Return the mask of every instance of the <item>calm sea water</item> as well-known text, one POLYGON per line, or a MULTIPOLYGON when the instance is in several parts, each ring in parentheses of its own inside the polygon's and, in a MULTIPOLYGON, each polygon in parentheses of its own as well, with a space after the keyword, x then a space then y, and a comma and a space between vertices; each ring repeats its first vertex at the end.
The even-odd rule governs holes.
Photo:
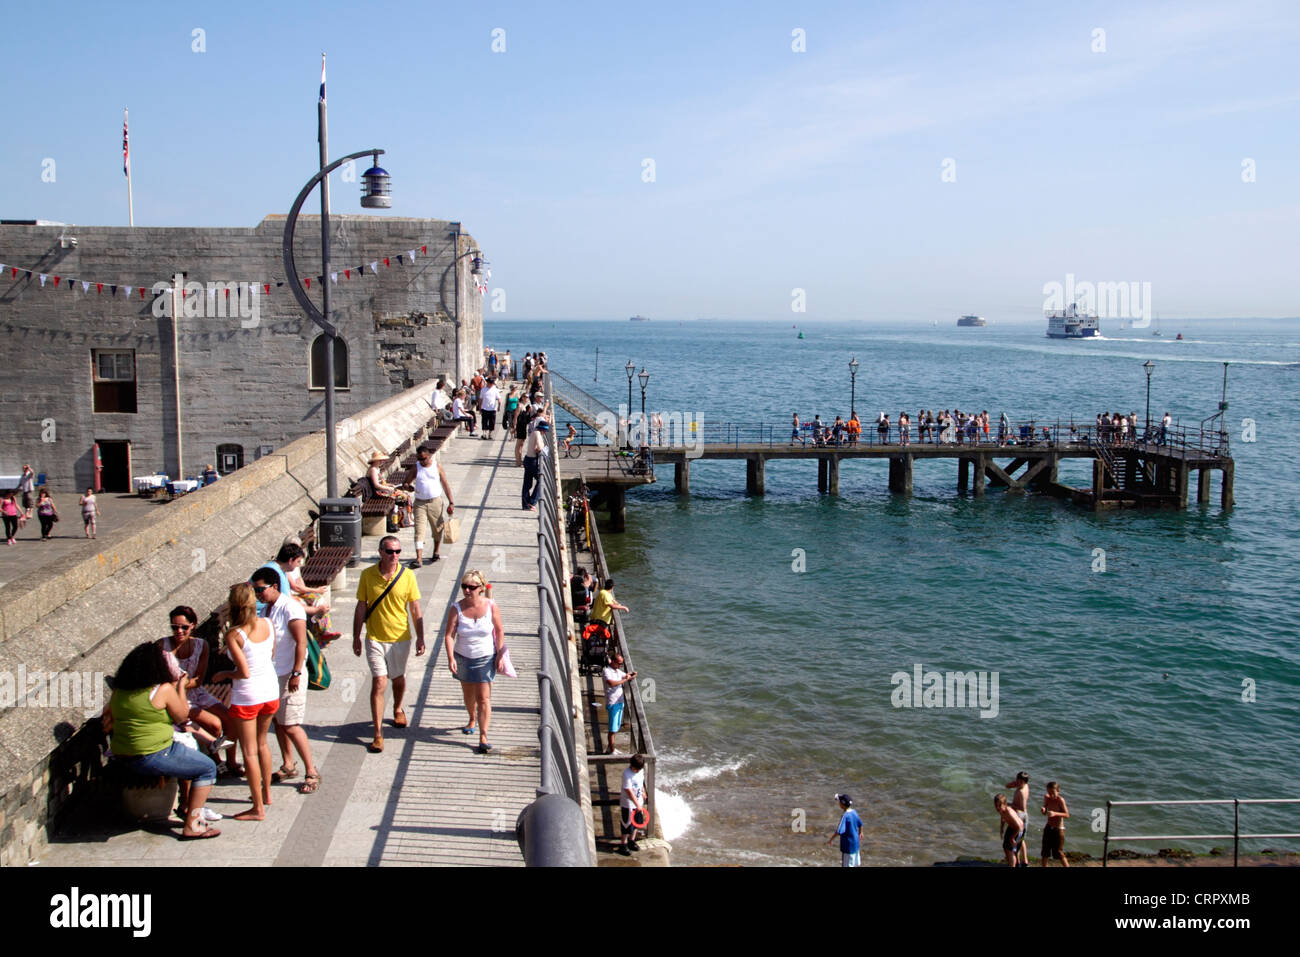
MULTIPOLYGON (((864 420, 925 408, 989 409, 993 416, 1091 421, 1099 410, 1145 411, 1144 360, 1153 359, 1152 408, 1194 426, 1217 409, 1226 359, 1237 508, 1220 512, 1216 474, 1213 503, 1179 512, 1090 512, 1038 496, 959 496, 954 461, 917 462, 913 497, 890 495, 885 461, 842 462, 839 497, 817 494, 814 462, 768 463, 764 498, 746 497, 742 462, 694 462, 689 499, 676 496, 668 468, 657 485, 629 495, 628 532, 604 537, 642 679, 655 680, 650 716, 660 754, 660 803, 678 864, 834 864, 838 853, 824 843, 838 816, 833 794, 848 790, 864 816, 864 862, 924 864, 965 855, 998 856, 998 824, 990 799, 1020 769, 1029 772, 1034 812, 1047 779, 1057 779, 1072 811, 1066 847, 1100 854, 1101 838, 1092 828, 1107 800, 1300 796, 1300 628, 1297 624, 1300 447, 1292 427, 1300 388, 1300 327, 1280 320, 1162 321, 1163 338, 1137 329, 1089 342, 1047 341, 1039 324, 972 329, 853 323, 489 321, 487 343, 515 354, 542 347, 557 369, 614 407, 627 400, 627 359, 651 372, 646 407, 754 424, 849 413, 849 358, 858 358, 857 407, 864 420), (982 719, 976 709, 894 707, 892 675, 924 669, 998 673, 998 714, 982 719), (1105 572, 1094 571, 1097 548, 1105 550, 1105 572)), ((1115 811, 1121 832, 1232 831, 1230 811, 1115 811)), ((1242 830, 1300 831, 1296 812, 1246 809, 1242 830)), ((1088 485, 1090 468, 1062 466, 1062 481, 1088 485)), ((1042 818, 1032 815, 1030 843, 1036 857, 1042 818)))

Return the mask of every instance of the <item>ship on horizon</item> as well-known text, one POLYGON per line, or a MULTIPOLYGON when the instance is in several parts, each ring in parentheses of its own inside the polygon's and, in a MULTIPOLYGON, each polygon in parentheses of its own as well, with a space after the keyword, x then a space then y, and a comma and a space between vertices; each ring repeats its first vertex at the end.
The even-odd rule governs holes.
POLYGON ((976 315, 964 315, 959 317, 956 324, 960 327, 985 327, 987 324, 984 318, 976 315))
POLYGON ((650 321, 648 317, 643 316, 639 315, 635 315, 630 317, 629 321, 650 321))

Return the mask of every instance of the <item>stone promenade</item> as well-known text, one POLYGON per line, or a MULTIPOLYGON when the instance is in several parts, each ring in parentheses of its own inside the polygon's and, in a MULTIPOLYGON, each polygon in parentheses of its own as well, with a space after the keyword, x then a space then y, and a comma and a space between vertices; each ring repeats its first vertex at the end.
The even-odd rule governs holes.
MULTIPOLYGON (((385 752, 370 754, 369 677, 363 659, 352 656, 350 634, 356 581, 362 567, 377 562, 378 536, 365 538, 362 563, 346 572, 347 587, 335 590, 332 613, 335 627, 345 634, 327 653, 334 680, 328 692, 309 692, 306 726, 323 783, 315 795, 298 794, 301 779, 272 786, 273 803, 264 822, 220 821, 221 837, 185 843, 177 839, 181 823, 138 830, 122 825, 55 836, 39 864, 60 866, 177 864, 236 865, 523 865, 513 831, 518 814, 534 797, 540 774, 538 747, 538 686, 537 515, 520 509, 521 469, 514 468, 513 442, 503 442, 500 431, 491 442, 459 435, 441 455, 461 523, 461 541, 442 547, 442 560, 417 572, 429 647, 425 657, 410 656, 406 708, 410 727, 392 728, 391 690, 385 720, 385 752), (478 738, 460 733, 467 719, 459 684, 448 672, 442 637, 447 608, 457 595, 461 573, 477 568, 491 581, 519 679, 498 677, 493 686, 492 752, 482 757, 472 751, 478 738)), ((207 806, 229 815, 249 806, 249 794, 244 779, 220 777, 207 806)), ((411 529, 400 532, 404 561, 415 556, 411 529)), ((280 765, 279 747, 271 740, 273 767, 280 765)))

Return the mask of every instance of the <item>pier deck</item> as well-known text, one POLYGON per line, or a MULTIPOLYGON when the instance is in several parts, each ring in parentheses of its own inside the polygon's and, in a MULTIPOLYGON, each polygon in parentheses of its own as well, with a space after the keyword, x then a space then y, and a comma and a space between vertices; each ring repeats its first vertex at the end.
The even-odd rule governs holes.
MULTIPOLYGON (((347 586, 335 590, 332 613, 335 627, 345 634, 327 650, 334 681, 329 691, 308 691, 307 730, 323 783, 314 795, 297 793, 302 777, 274 786, 265 822, 220 821, 221 836, 210 841, 179 842, 179 823, 152 831, 121 826, 71 827, 53 838, 40 863, 61 866, 276 864, 281 865, 523 865, 514 830, 519 812, 534 799, 540 775, 538 683, 537 514, 520 509, 521 471, 513 463, 513 442, 459 439, 441 453, 461 524, 461 541, 442 547, 442 561, 417 571, 429 649, 423 657, 410 656, 405 707, 411 725, 404 729, 392 728, 389 690, 383 754, 370 754, 369 674, 362 659, 352 656, 350 633, 356 583, 361 568, 377 561, 378 535, 364 539, 362 563, 346 572, 347 586), (492 753, 483 757, 472 752, 478 738, 460 733, 467 719, 458 682, 448 673, 441 635, 446 612, 464 570, 479 568, 492 583, 519 679, 499 677, 493 685, 492 753)), ((225 815, 249 806, 246 781, 223 776, 214 788, 207 805, 225 815)), ((414 558, 412 529, 401 530, 402 559, 414 558)), ((271 740, 273 768, 280 765, 279 747, 271 740)))

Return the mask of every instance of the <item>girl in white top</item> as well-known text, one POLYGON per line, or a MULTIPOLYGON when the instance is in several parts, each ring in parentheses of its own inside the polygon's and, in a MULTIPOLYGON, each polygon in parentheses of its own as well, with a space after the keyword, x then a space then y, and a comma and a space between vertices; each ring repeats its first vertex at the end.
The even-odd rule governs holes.
POLYGON ((252 808, 233 816, 237 820, 264 820, 265 806, 270 804, 271 758, 267 735, 272 718, 279 706, 279 685, 273 662, 274 633, 269 620, 257 616, 255 585, 244 582, 232 586, 229 595, 231 625, 226 635, 226 650, 234 665, 234 670, 213 675, 214 682, 233 678, 230 719, 244 755, 247 777, 252 798, 252 808))
POLYGON ((505 650, 504 630, 499 609, 487 594, 489 586, 480 570, 470 570, 462 577, 461 586, 464 597, 449 608, 444 637, 449 670, 461 681, 464 703, 470 720, 462 730, 464 734, 473 734, 477 722, 479 736, 478 754, 486 754, 492 749, 487 739, 491 716, 491 683, 505 650))

